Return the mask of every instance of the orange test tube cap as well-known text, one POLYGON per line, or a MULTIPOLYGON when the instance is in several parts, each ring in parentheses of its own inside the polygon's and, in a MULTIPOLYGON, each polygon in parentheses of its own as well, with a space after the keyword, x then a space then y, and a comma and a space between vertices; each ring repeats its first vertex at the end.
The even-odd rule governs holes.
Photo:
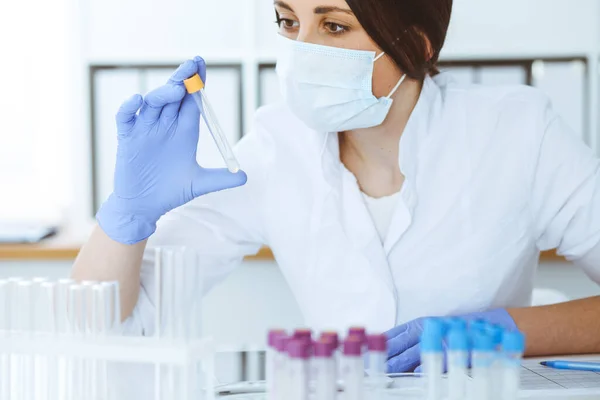
POLYGON ((201 78, 198 74, 196 74, 190 78, 183 81, 188 93, 190 94, 195 93, 203 89, 204 87, 204 83, 201 78))

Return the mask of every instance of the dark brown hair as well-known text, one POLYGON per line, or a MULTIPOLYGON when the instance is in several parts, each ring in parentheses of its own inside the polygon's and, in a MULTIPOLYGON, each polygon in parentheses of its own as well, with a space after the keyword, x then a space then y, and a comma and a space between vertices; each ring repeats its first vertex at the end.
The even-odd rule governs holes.
POLYGON ((409 77, 415 79, 423 79, 427 74, 434 75, 439 73, 436 65, 445 40, 450 20, 452 5, 452 0, 345 0, 366 32, 385 53, 391 57, 402 71, 409 77), (428 39, 431 47, 428 52, 428 39))

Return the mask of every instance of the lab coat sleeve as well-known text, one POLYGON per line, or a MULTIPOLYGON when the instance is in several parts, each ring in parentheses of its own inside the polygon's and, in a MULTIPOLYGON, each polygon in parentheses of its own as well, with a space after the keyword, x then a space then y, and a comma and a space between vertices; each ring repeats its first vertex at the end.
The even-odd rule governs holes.
POLYGON ((242 262, 245 256, 257 253, 261 246, 266 243, 262 227, 263 199, 266 189, 273 145, 267 132, 259 127, 254 131, 245 136, 234 149, 241 166, 248 176, 248 181, 245 186, 203 196, 167 214, 159 221, 156 233, 150 238, 143 259, 141 274, 141 285, 139 299, 131 317, 124 322, 124 334, 152 336, 154 329, 155 301, 154 248, 161 246, 184 246, 196 249, 199 252, 203 281, 198 283, 198 297, 202 295, 224 278, 242 262))
POLYGON ((535 222, 537 245, 543 251, 556 248, 559 254, 581 266, 594 281, 600 284, 600 161, 594 153, 553 111, 548 102, 543 113, 543 134, 541 138, 537 160, 534 171, 532 200, 533 214, 535 222))

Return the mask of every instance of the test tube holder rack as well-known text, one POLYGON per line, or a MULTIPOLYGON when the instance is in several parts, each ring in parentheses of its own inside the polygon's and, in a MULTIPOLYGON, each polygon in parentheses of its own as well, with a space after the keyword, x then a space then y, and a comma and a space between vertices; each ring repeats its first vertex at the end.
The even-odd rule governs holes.
MULTIPOLYGON (((154 337, 114 336, 104 336, 79 338, 69 335, 31 334, 16 334, 12 332, 0 332, 0 366, 3 376, 10 376, 11 358, 38 360, 66 360, 67 363, 76 360, 84 360, 88 362, 104 362, 110 370, 111 365, 141 365, 154 367, 153 377, 154 397, 147 400, 215 400, 214 383, 214 370, 215 350, 213 340, 209 338, 186 340, 162 339, 154 337), (172 368, 177 368, 183 388, 179 386, 177 396, 169 397, 161 387, 161 368, 172 368)), ((117 391, 112 391, 112 383, 109 378, 106 383, 108 396, 101 400, 124 400, 117 391)), ((22 394, 11 392, 8 399, 21 398, 22 394)), ((147 385, 151 382, 131 382, 132 385, 147 385)), ((46 399, 53 399, 58 397, 51 395, 42 397, 46 399)))

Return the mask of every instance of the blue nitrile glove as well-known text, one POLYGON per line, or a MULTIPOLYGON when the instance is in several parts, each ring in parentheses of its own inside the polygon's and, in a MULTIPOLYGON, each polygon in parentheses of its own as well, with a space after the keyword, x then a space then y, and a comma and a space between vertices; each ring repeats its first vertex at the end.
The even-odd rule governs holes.
MULTIPOLYGON (((407 372, 420 372, 420 348, 419 343, 420 337, 423 331, 423 323, 426 318, 420 318, 401 325, 397 326, 386 333, 388 340, 388 372, 392 373, 407 372)), ((517 329, 516 325, 509 313, 504 309, 498 309, 489 311, 463 315, 458 317, 468 322, 478 320, 484 320, 489 323, 501 326, 505 329, 512 330, 517 329)))
POLYGON ((199 56, 182 64, 165 85, 147 94, 143 99, 141 95, 135 95, 123 103, 116 117, 118 136, 117 158, 114 176, 114 190, 97 214, 97 221, 105 233, 115 241, 125 244, 132 244, 142 241, 154 233, 157 221, 166 213, 204 194, 243 185, 248 179, 243 171, 233 174, 226 169, 206 169, 199 166, 196 160, 199 132, 200 113, 192 97, 187 95, 182 81, 198 73, 205 80, 207 66, 199 56))

